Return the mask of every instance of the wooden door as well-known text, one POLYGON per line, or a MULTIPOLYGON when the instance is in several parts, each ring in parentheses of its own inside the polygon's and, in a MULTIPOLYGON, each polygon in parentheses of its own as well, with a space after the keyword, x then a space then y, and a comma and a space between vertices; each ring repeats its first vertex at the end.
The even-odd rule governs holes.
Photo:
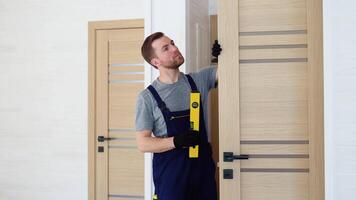
POLYGON ((237 199, 248 200, 320 200, 324 199, 323 134, 323 93, 322 50, 322 6, 320 0, 220 0, 218 15, 218 37, 223 49, 219 61, 219 133, 220 199, 227 200, 237 199), (250 156, 248 160, 223 161, 225 152, 231 152, 235 155, 245 154, 250 156))
MULTIPOLYGON (((210 124, 209 125, 211 137, 211 142, 213 154, 213 158, 216 163, 216 172, 215 177, 217 185, 218 194, 219 196, 219 175, 218 171, 219 167, 218 168, 219 154, 219 122, 218 117, 219 119, 218 98, 218 88, 215 88, 210 91, 209 95, 209 99, 210 105, 208 115, 209 113, 209 120, 210 124)), ((214 42, 218 39, 217 36, 217 15, 211 15, 210 18, 210 50, 213 46, 214 42)), ((217 60, 211 54, 211 65, 218 66, 217 60)))
POLYGON ((138 151, 135 140, 135 131, 134 127, 135 117, 135 107, 136 97, 141 90, 144 89, 144 62, 140 50, 144 37, 143 20, 124 20, 120 21, 98 22, 89 23, 89 78, 90 82, 89 99, 89 194, 90 200, 105 200, 144 199, 144 154, 138 151))

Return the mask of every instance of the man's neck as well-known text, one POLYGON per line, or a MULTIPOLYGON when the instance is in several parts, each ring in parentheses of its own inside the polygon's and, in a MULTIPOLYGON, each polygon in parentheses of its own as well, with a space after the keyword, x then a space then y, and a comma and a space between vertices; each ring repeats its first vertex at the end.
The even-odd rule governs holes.
POLYGON ((179 69, 178 68, 176 69, 162 69, 160 70, 160 74, 158 78, 160 82, 168 84, 172 84, 178 81, 180 73, 179 69))

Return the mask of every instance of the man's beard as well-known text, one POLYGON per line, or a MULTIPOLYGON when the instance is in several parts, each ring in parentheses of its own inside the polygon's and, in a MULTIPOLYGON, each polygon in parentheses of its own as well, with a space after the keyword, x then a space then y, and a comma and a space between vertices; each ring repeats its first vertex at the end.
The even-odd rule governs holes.
POLYGON ((185 61, 183 57, 181 58, 183 59, 175 60, 172 62, 166 65, 164 65, 165 68, 172 69, 178 69, 184 62, 185 61))

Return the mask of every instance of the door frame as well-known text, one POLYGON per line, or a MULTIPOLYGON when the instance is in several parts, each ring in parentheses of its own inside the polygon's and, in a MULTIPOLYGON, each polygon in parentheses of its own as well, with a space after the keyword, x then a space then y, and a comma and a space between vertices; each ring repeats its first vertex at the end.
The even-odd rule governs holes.
POLYGON ((324 164, 325 160, 324 149, 324 90, 323 53, 323 0, 308 0, 306 5, 307 7, 307 27, 308 35, 307 33, 308 49, 308 73, 309 75, 308 80, 309 88, 308 92, 309 130, 309 153, 310 157, 309 162, 309 199, 318 200, 325 200, 325 179, 324 174, 325 168, 324 164))
MULTIPOLYGON (((306 2, 307 23, 308 59, 308 108, 309 156, 309 199, 318 200, 325 200, 324 154, 324 98, 323 75, 323 16, 322 12, 323 8, 323 0, 310 0, 306 2)), ((219 57, 219 65, 226 65, 229 70, 223 71, 219 70, 219 97, 227 91, 223 89, 229 84, 233 84, 239 87, 239 80, 238 76, 234 77, 230 74, 239 74, 239 67, 232 67, 235 63, 239 63, 239 40, 229 41, 220 34, 234 35, 235 39, 239 37, 238 18, 238 1, 232 0, 219 0, 218 5, 218 39, 224 49, 219 57), (225 27, 227 22, 237 24, 233 27, 225 27), (227 17, 219 13, 230 13, 233 17, 227 17), (220 27, 219 24, 225 25, 220 27)), ((237 94, 228 99, 219 98, 219 154, 220 191, 231 191, 235 190, 235 185, 231 184, 236 180, 230 180, 228 185, 221 174, 223 168, 240 169, 240 162, 230 163, 224 163, 222 159, 224 151, 228 149, 236 154, 240 154, 240 146, 230 142, 240 138, 240 124, 235 122, 240 120, 238 112, 240 114, 239 105, 239 95, 237 91, 237 94), (226 132, 226 127, 230 127, 234 134, 233 138, 224 135, 224 129, 226 132), (236 113, 233 119, 222 116, 221 113, 236 113), (228 108, 229 102, 233 101, 237 105, 236 108, 228 108)), ((240 199, 240 197, 232 195, 228 198, 240 199)), ((224 197, 220 195, 221 199, 225 199, 229 197, 224 197)), ((240 176, 240 172, 236 173, 240 176)))
POLYGON ((144 28, 144 19, 131 19, 129 20, 120 20, 98 21, 92 21, 88 22, 88 200, 95 200, 96 182, 95 172, 96 160, 95 158, 96 154, 96 132, 95 134, 96 126, 96 99, 96 48, 96 31, 99 30, 122 29, 123 28, 144 28))

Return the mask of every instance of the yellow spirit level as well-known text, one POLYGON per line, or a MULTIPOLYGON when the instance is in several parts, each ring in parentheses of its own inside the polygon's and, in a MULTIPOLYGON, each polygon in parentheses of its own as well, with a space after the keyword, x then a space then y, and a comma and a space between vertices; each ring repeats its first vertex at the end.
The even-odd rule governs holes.
MULTIPOLYGON (((200 93, 195 91, 192 91, 190 95, 190 126, 191 130, 199 131, 200 105, 200 93)), ((197 145, 193 147, 190 147, 189 150, 189 158, 198 158, 199 154, 199 146, 197 145)))

